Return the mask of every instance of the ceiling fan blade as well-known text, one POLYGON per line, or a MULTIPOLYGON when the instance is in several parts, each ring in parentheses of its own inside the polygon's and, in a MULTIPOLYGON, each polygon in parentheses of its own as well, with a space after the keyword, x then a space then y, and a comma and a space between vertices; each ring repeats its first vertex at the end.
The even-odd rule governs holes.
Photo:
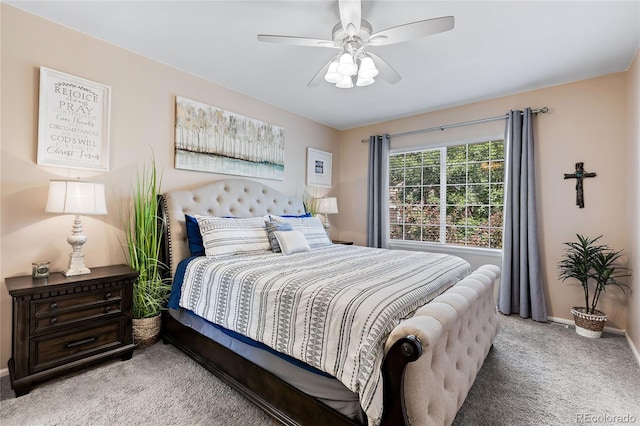
POLYGON ((307 85, 309 87, 314 87, 320 84, 324 79, 324 77, 331 63, 332 62, 333 62, 335 58, 332 58, 324 67, 320 69, 316 75, 311 79, 307 85))
POLYGON ((313 47, 318 47, 341 48, 338 44, 331 40, 327 40, 310 38, 291 36, 273 35, 258 34, 257 38, 259 41, 275 43, 281 44, 302 46, 313 47))
POLYGON ((370 56, 373 60, 379 72, 377 77, 382 79, 392 84, 394 84, 401 80, 401 76, 385 61, 377 55, 367 50, 366 54, 370 56))
POLYGON ((405 24, 377 32, 370 37, 370 43, 375 46, 380 46, 394 44, 435 34, 453 29, 455 24, 454 16, 442 17, 405 24))
POLYGON ((340 17, 342 26, 347 35, 352 36, 357 35, 360 30, 361 22, 361 0, 338 0, 340 17))

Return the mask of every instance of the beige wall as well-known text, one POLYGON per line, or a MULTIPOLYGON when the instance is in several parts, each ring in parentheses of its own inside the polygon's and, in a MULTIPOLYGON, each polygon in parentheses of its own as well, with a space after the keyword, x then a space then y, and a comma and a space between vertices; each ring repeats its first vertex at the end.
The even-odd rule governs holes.
POLYGON ((628 72, 627 92, 628 96, 628 136, 630 155, 629 174, 628 178, 631 183, 629 194, 630 205, 628 218, 629 238, 630 245, 629 250, 630 264, 634 272, 632 288, 634 292, 630 301, 627 324, 628 337, 636 349, 636 355, 640 363, 640 88, 640 48, 628 72))
MULTIPOLYGON (((1 251, 0 274, 2 278, 30 273, 30 262, 37 260, 51 260, 53 271, 65 268, 70 246, 65 242, 73 221, 72 216, 52 216, 44 213, 49 179, 78 176, 107 184, 109 215, 82 218, 88 240, 83 250, 89 267, 125 262, 118 238, 121 234, 120 205, 126 204, 132 179, 137 165, 155 153, 158 166, 164 170, 163 190, 191 187, 203 182, 221 179, 222 175, 177 170, 173 168, 173 136, 175 95, 180 95, 281 126, 285 128, 285 181, 263 181, 267 184, 287 193, 301 195, 304 190, 306 147, 311 146, 334 153, 334 163, 339 163, 338 132, 332 129, 169 67, 2 4, 1 9, 1 117, 1 251), (111 123, 111 165, 109 173, 98 173, 35 165, 37 140, 38 82, 40 65, 109 85, 112 90, 111 123)), ((11 349, 11 303, 3 282, 0 294, 0 369, 6 367, 11 349)), ((339 182, 339 170, 334 166, 333 182, 339 182)))
MULTIPOLYGON (((570 318, 569 309, 583 301, 581 288, 558 282, 556 265, 562 254, 562 243, 574 239, 577 232, 594 236, 604 234, 603 241, 618 249, 629 249, 630 237, 625 226, 620 225, 627 222, 628 196, 631 184, 628 178, 627 135, 626 73, 618 73, 598 78, 543 89, 372 125, 341 132, 341 158, 340 213, 338 223, 341 238, 363 243, 365 239, 367 154, 368 146, 359 141, 373 134, 395 133, 505 114, 508 110, 547 106, 551 111, 534 119, 539 230, 548 312, 550 317, 570 318), (585 180, 585 209, 579 209, 575 204, 575 181, 563 181, 563 173, 573 173, 575 162, 584 161, 586 171, 597 172, 597 178, 585 180)), ((463 127, 402 138, 392 139, 392 148, 402 146, 427 146, 453 140, 468 140, 478 137, 503 134, 505 122, 499 121, 475 126, 463 127)), ((627 324, 627 303, 618 291, 612 290, 605 294, 598 306, 610 316, 609 326, 625 330, 627 324)))

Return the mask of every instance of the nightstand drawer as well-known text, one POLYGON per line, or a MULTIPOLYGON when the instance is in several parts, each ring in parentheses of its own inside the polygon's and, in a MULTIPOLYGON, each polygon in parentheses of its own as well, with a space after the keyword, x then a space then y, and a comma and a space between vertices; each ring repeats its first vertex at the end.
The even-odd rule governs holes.
POLYGON ((49 297, 41 299, 35 299, 31 301, 31 311, 34 316, 50 313, 56 313, 60 311, 69 309, 80 308, 90 305, 106 301, 119 300, 122 298, 122 287, 110 287, 112 288, 102 289, 98 291, 80 293, 56 297, 49 297))
POLYGON ((94 319, 118 315, 122 313, 121 300, 116 300, 112 302, 103 302, 96 304, 86 305, 81 308, 77 308, 72 310, 61 310, 57 312, 53 312, 48 315, 39 315, 33 318, 34 328, 32 332, 35 336, 39 333, 46 332, 72 324, 82 322, 89 319, 94 319))
POLYGON ((40 337, 34 337, 31 341, 31 373, 46 369, 78 359, 89 356, 122 344, 122 323, 125 319, 117 319, 91 328, 87 328, 73 332, 50 334, 40 337))
POLYGON ((113 316, 122 313, 121 287, 110 288, 110 289, 84 293, 76 295, 70 295, 31 300, 31 309, 30 326, 32 335, 50 331, 72 324, 103 317, 113 316))

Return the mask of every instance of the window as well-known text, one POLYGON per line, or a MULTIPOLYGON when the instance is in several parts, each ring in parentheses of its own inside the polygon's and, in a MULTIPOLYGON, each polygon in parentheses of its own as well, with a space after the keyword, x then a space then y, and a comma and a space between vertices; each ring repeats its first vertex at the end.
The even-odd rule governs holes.
POLYGON ((502 248, 502 233, 504 186, 504 140, 494 140, 486 142, 391 154, 389 162, 389 182, 391 239, 399 240, 431 242, 475 247, 502 248))

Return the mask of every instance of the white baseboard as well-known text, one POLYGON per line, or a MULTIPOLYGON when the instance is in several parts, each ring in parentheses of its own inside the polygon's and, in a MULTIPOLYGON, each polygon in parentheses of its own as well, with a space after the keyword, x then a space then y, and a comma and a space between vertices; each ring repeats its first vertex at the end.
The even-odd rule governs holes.
POLYGON ((631 339, 627 333, 626 337, 630 347, 631 347, 632 352, 634 355, 640 367, 640 354, 634 343, 631 339))
MULTIPOLYGON (((547 316, 548 321, 554 322, 566 325, 575 325, 573 320, 566 319, 564 318, 553 317, 547 316)), ((626 335, 625 330, 605 326, 604 331, 614 334, 621 335, 626 335)))
POLYGON ((5 369, 0 369, 0 377, 3 377, 8 375, 9 373, 8 368, 3 368, 5 369))

